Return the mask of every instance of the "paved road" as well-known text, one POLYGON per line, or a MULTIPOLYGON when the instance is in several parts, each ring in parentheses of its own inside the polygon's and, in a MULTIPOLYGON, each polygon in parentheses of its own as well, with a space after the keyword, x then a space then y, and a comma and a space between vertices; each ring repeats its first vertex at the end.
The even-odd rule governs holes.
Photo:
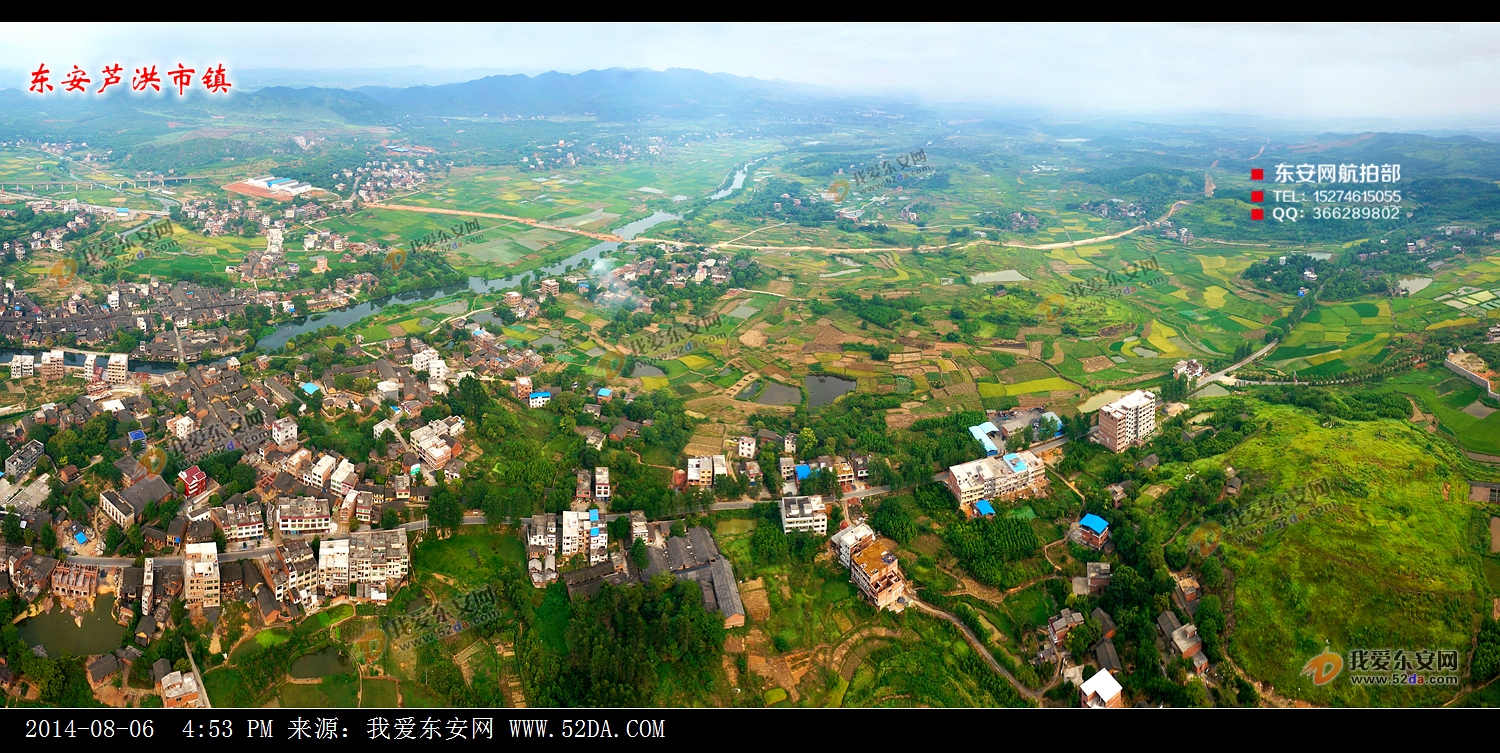
POLYGON ((1019 694, 1028 699, 1035 701, 1040 698, 1042 693, 1056 682, 1050 683, 1040 691, 1030 689, 1017 680, 1009 671, 999 664, 981 640, 956 616, 918 599, 912 599, 911 604, 920 610, 947 620, 956 626, 968 641, 981 655, 992 670, 1006 678, 1013 686, 1019 694))
POLYGON ((1262 357, 1271 351, 1280 341, 1274 340, 1255 353, 1240 362, 1220 371, 1198 380, 1198 386, 1184 398, 1190 398, 1209 385, 1218 383, 1218 379, 1262 357))

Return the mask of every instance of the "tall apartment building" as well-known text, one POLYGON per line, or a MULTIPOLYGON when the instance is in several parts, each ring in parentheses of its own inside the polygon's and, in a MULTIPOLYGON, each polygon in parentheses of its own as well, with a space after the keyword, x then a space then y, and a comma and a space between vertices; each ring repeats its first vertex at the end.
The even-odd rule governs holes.
POLYGON ((286 587, 297 589, 301 601, 306 602, 318 586, 319 574, 316 560, 308 543, 300 539, 290 539, 277 549, 286 572, 286 587))
POLYGON ((61 349, 53 349, 42 354, 41 359, 40 373, 43 380, 50 381, 60 380, 64 377, 65 371, 64 358, 66 353, 61 349))
POLYGON ((559 534, 560 548, 559 554, 563 559, 587 551, 591 564, 597 564, 607 559, 607 530, 596 509, 584 512, 563 510, 559 534))
POLYGON ((108 359, 108 364, 106 370, 106 380, 109 384, 118 385, 125 384, 128 380, 129 371, 128 368, 128 354, 111 354, 108 359))
POLYGON ((970 516, 993 514, 992 500, 1007 499, 1038 491, 1045 483, 1045 467, 1041 460, 1028 450, 996 457, 990 456, 949 468, 949 487, 963 510, 970 516))
POLYGON ((220 606, 221 589, 217 547, 213 541, 198 543, 190 543, 185 546, 183 558, 183 567, 185 599, 190 606, 194 604, 210 608, 220 606))
POLYGON ((1155 432, 1156 395, 1148 391, 1137 390, 1102 407, 1098 419, 1100 441, 1111 451, 1118 453, 1134 446, 1146 443, 1155 432))
POLYGON ((324 595, 331 597, 348 593, 349 575, 350 571, 349 564, 350 543, 348 539, 341 538, 322 541, 318 553, 319 584, 324 595))
POLYGON ((806 531, 826 536, 828 519, 827 510, 821 496, 796 496, 784 497, 781 502, 781 515, 784 534, 796 531, 806 531))
POLYGON ((35 356, 28 354, 17 354, 12 356, 10 363, 10 378, 15 379, 29 377, 34 375, 35 367, 35 356))
POLYGON ((865 546, 853 554, 851 572, 854 582, 878 609, 889 609, 896 612, 902 611, 906 605, 905 581, 899 569, 897 556, 877 542, 865 546))

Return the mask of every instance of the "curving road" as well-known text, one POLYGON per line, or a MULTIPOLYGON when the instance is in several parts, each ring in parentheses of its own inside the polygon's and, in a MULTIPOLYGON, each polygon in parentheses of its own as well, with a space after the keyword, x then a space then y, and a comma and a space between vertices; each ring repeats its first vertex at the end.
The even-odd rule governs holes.
POLYGON ((988 649, 958 617, 918 599, 912 599, 911 604, 920 610, 945 619, 956 626, 970 644, 985 660, 992 670, 1004 677, 1010 682, 1020 695, 1032 701, 1038 701, 1044 693, 1057 683, 1056 677, 1040 690, 1032 690, 1020 682, 994 658, 988 649))
POLYGON ((1209 385, 1217 383, 1220 378, 1262 357, 1271 351, 1279 343, 1279 339, 1271 342, 1245 359, 1222 370, 1198 380, 1197 386, 1184 397, 1184 399, 1190 398, 1209 385))

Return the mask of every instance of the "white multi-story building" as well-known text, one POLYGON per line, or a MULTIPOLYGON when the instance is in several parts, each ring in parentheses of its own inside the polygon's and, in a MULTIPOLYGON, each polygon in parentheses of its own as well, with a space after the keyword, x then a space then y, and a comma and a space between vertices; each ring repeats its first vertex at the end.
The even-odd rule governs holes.
POLYGON ((329 479, 329 491, 337 497, 342 498, 349 494, 359 482, 359 477, 354 463, 346 458, 341 460, 329 479))
POLYGON ((1155 414, 1157 403, 1156 396, 1149 391, 1137 390, 1102 407, 1098 421, 1100 442, 1112 451, 1118 453, 1134 446, 1146 443, 1156 431, 1155 414))
POLYGON ((431 348, 413 355, 411 362, 411 371, 426 371, 429 376, 429 382, 440 382, 447 378, 448 372, 448 366, 439 353, 431 348))
POLYGON ((712 487, 714 480, 714 464, 711 457, 688 457, 686 473, 689 486, 712 487))
POLYGON ((184 439, 192 433, 196 428, 196 423, 190 416, 182 415, 166 421, 166 429, 178 439, 184 439))
POLYGON ((830 546, 836 554, 840 565, 850 569, 853 554, 858 550, 869 543, 873 542, 876 538, 872 528, 866 522, 842 530, 830 537, 830 546))
POLYGON ((199 605, 203 607, 218 607, 220 603, 220 578, 217 545, 211 542, 191 543, 185 546, 183 558, 184 591, 185 599, 189 605, 199 605))
POLYGON ((821 496, 796 496, 784 497, 781 502, 781 514, 784 534, 798 531, 805 531, 823 535, 827 533, 828 516, 826 507, 821 496))
POLYGON ((10 375, 12 379, 18 379, 33 376, 35 372, 35 356, 28 354, 17 354, 12 356, 10 363, 10 375))
POLYGON ((609 469, 607 466, 595 467, 594 476, 594 499, 601 501, 601 503, 607 503, 611 495, 611 486, 609 478, 609 469))
POLYGON ((313 497, 296 498, 283 497, 278 500, 276 508, 276 528, 283 534, 317 534, 326 533, 334 528, 328 500, 313 497))
POLYGON ((608 537, 605 524, 599 515, 599 511, 595 509, 586 511, 563 511, 559 535, 561 546, 559 554, 564 558, 585 552, 589 555, 590 564, 598 564, 608 559, 607 547, 608 537))
POLYGON ((349 570, 348 581, 352 583, 383 584, 399 581, 405 578, 409 569, 409 552, 405 528, 356 532, 349 534, 349 570))
POLYGON ((286 588, 296 588, 304 606, 313 602, 313 596, 319 584, 319 571, 316 559, 308 543, 301 539, 289 539, 277 549, 287 576, 286 588))
POLYGON ((961 508, 969 514, 991 514, 993 509, 986 511, 978 503, 992 500, 1007 499, 1038 491, 1045 483, 1045 466, 1030 450, 999 456, 992 456, 950 467, 949 485, 961 508))
POLYGON ((349 573, 350 540, 343 538, 321 541, 318 553, 318 567, 320 586, 325 595, 331 597, 348 593, 349 573))
POLYGON ((741 436, 738 440, 738 457, 746 459, 753 459, 756 457, 757 441, 754 437, 748 436, 741 436))
POLYGON ((383 436, 386 431, 390 431, 395 436, 399 437, 400 433, 398 426, 394 420, 390 419, 386 419, 377 423, 373 430, 374 438, 378 440, 383 436))
POLYGON ((304 470, 301 479, 304 484, 318 490, 325 490, 334 470, 337 466, 339 460, 330 455, 324 455, 304 470))
POLYGON ((528 536, 527 540, 528 546, 542 547, 551 552, 556 552, 558 545, 558 518, 556 514, 547 513, 534 515, 528 519, 527 530, 528 536))
POLYGON ((228 542, 259 539, 265 537, 265 522, 260 502, 227 505, 214 511, 215 521, 223 531, 228 542))
POLYGON ((108 359, 108 364, 106 370, 106 381, 113 385, 123 385, 129 380, 128 354, 111 354, 108 359))
POLYGON ((586 528, 581 527, 580 522, 587 523, 587 513, 569 510, 561 512, 561 523, 558 533, 558 539, 560 543, 559 554, 563 559, 572 556, 583 550, 587 545, 586 534, 580 537, 580 533, 586 531, 586 528))
POLYGON ((283 447, 296 444, 298 437, 298 425, 294 417, 288 416, 272 421, 272 438, 274 443, 283 447))

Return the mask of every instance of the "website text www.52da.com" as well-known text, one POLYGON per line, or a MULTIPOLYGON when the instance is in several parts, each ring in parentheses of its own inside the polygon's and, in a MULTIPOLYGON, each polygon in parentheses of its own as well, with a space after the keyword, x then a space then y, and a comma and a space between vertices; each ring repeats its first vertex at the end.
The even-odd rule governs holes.
POLYGON ((512 738, 547 738, 558 736, 565 738, 665 738, 665 719, 631 719, 621 724, 619 720, 612 721, 605 719, 561 719, 560 729, 555 721, 546 719, 526 720, 512 719, 509 723, 512 738))
POLYGON ((1362 685, 1389 685, 1393 686, 1404 685, 1460 685, 1461 678, 1455 674, 1422 674, 1397 672, 1388 674, 1349 674, 1348 679, 1351 684, 1362 685))

